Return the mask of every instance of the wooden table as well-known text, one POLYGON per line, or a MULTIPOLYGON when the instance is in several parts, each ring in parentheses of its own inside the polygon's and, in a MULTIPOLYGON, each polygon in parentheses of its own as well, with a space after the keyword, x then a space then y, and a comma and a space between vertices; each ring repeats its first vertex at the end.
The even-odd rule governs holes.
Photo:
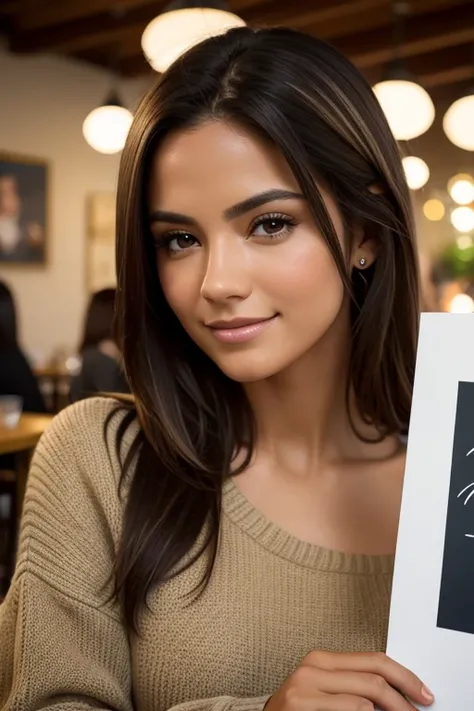
POLYGON ((10 429, 0 426, 0 455, 9 454, 13 454, 34 449, 41 436, 54 417, 50 415, 24 413, 21 417, 17 427, 10 429))
POLYGON ((10 536, 11 541, 7 564, 7 575, 10 580, 14 568, 16 551, 18 524, 21 516, 31 456, 41 436, 54 417, 50 415, 24 413, 21 417, 17 427, 11 429, 0 426, 0 455, 12 455, 14 459, 14 472, 4 472, 3 480, 11 481, 14 492, 13 496, 14 510, 10 536))
POLYGON ((21 513, 29 466, 31 455, 41 436, 53 419, 53 415, 23 413, 16 428, 11 429, 0 426, 0 455, 5 455, 10 454, 15 455, 16 493, 18 513, 21 513))

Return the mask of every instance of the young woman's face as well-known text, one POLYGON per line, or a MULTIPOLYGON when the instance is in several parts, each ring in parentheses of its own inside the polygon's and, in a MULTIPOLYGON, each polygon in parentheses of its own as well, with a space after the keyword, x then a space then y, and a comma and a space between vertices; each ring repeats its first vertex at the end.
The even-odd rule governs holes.
MULTIPOLYGON (((317 228, 296 181, 283 157, 270 145, 226 123, 211 122, 168 137, 154 159, 149 195, 150 225, 158 245, 157 256, 158 274, 167 302, 189 335, 226 375, 239 382, 250 382, 267 378, 286 369, 318 344, 345 309, 344 286, 324 239, 317 228)), ((342 245, 343 229, 341 217, 331 196, 321 190, 342 245)))

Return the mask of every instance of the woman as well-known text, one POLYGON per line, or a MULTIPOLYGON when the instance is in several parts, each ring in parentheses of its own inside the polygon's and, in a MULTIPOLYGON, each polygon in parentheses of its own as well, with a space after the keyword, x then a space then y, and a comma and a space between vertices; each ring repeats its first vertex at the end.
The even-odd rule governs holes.
POLYGON ((71 385, 71 399, 75 401, 94 394, 107 392, 116 393, 128 393, 128 389, 122 369, 120 353, 113 336, 113 328, 115 305, 115 289, 109 288, 95 293, 91 298, 86 314, 83 337, 79 350, 82 360, 81 368, 77 376, 73 378, 71 385))
POLYGON ((12 292, 4 282, 0 281, 0 395, 16 395, 22 398, 24 411, 42 413, 46 412, 46 406, 42 395, 39 389, 37 381, 25 356, 18 343, 16 310, 12 292))
POLYGON ((370 87, 348 61, 316 39, 286 29, 239 29, 195 47, 167 71, 139 107, 122 157, 118 195, 117 242, 119 341, 135 400, 129 407, 102 399, 88 400, 61 414, 39 448, 31 471, 17 574, 2 612, 0 668, 8 670, 0 690, 4 711, 37 709, 191 710, 304 711, 404 711, 431 704, 433 696, 412 673, 383 656, 405 454, 399 437, 409 419, 418 315, 417 263, 408 193, 396 145, 370 87))

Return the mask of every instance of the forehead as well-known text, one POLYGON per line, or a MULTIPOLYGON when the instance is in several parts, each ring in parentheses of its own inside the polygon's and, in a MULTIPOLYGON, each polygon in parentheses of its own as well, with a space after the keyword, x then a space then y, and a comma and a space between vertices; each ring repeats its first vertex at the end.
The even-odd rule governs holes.
POLYGON ((150 187, 150 200, 154 207, 181 204, 206 196, 227 205, 271 188, 282 187, 297 191, 299 187, 285 159, 273 144, 240 128, 225 122, 210 121, 191 129, 170 134, 153 157, 150 187))

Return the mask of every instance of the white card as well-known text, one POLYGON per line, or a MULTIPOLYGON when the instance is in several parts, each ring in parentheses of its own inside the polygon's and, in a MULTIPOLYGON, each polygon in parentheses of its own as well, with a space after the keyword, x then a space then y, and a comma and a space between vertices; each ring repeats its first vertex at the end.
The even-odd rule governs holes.
POLYGON ((434 711, 473 711, 474 707, 474 315, 422 314, 408 444, 406 469, 394 575, 387 654, 416 673, 435 694, 434 711))

